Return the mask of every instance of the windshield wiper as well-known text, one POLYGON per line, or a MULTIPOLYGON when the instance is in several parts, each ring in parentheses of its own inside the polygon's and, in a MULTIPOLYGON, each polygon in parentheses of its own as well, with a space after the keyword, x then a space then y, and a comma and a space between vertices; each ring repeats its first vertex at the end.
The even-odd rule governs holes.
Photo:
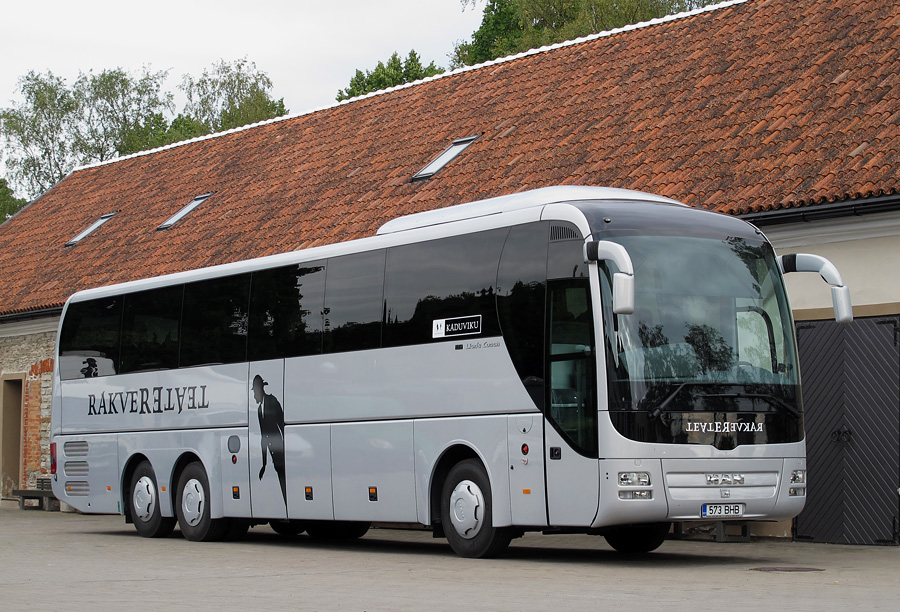
POLYGON ((652 410, 648 409, 649 418, 656 420, 672 401, 687 385, 693 383, 682 383, 673 391, 660 403, 652 410))

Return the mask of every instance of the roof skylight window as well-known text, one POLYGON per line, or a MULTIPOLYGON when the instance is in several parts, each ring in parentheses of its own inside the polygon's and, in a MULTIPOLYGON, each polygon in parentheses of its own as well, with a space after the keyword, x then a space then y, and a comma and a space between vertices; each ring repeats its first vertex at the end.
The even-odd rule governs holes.
POLYGON ((465 150, 473 142, 478 138, 478 135, 455 140, 452 144, 437 157, 413 176, 411 180, 420 180, 429 178, 435 174, 465 150))
POLYGON ((76 244, 92 233, 114 216, 117 213, 109 213, 103 215, 89 226, 67 242, 64 245, 68 247, 76 244))
POLYGON ((207 193, 195 197, 194 199, 178 212, 157 227, 157 230, 167 229, 175 224, 210 197, 213 193, 207 193))

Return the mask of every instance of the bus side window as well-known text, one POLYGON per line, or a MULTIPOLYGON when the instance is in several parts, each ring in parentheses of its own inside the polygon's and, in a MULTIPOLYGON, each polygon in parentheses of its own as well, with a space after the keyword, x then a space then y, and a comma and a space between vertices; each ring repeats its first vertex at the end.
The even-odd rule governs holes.
POLYGON ((122 337, 119 373, 178 368, 180 322, 183 293, 183 284, 175 286, 126 294, 124 300, 124 311, 122 327, 122 337))
POLYGON ((549 222, 540 222, 516 226, 511 229, 503 249, 498 276, 497 310, 504 340, 519 377, 537 408, 543 412, 545 404, 544 326, 546 289, 549 222))
POLYGON ((394 247, 388 250, 385 287, 386 317, 383 346, 390 347, 429 343, 436 340, 433 334, 434 320, 481 315, 481 337, 499 335, 496 313, 495 290, 499 258, 507 232, 505 228, 394 247))
POLYGON ((324 352, 330 353, 380 348, 383 311, 383 295, 385 256, 384 249, 333 258, 328 261, 325 295, 324 352))
POLYGON ((250 274, 243 274, 192 283, 185 285, 181 335, 180 367, 200 365, 238 363, 246 360, 250 274))
POLYGON ((253 361, 321 354, 322 342, 324 318, 324 299, 326 272, 325 260, 253 272, 249 321, 249 360, 253 361))

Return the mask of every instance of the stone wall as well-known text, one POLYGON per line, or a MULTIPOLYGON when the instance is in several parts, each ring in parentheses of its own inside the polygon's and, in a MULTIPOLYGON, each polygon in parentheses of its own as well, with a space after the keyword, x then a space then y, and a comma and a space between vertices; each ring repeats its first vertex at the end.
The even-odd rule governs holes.
MULTIPOLYGON (((9 329, 0 326, 0 368, 0 376, 24 376, 23 391, 22 436, 22 471, 19 476, 19 487, 35 488, 37 478, 50 472, 49 448, 53 360, 55 349, 56 331, 46 331, 11 336, 9 329)), ((53 327, 52 322, 42 327, 53 327)))

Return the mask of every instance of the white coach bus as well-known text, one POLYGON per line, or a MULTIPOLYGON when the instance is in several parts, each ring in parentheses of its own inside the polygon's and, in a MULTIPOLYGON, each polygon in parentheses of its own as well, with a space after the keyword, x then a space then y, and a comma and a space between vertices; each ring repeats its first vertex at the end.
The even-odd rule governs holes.
POLYGON ((276 532, 321 538, 360 537, 372 523, 427 525, 461 556, 495 556, 524 531, 599 534, 619 551, 647 552, 661 545, 672 521, 788 519, 801 512, 806 494, 804 429, 794 329, 782 275, 794 271, 818 271, 831 286, 838 320, 851 319, 849 293, 832 264, 812 254, 777 257, 761 231, 742 221, 639 192, 593 187, 553 187, 402 217, 384 225, 375 237, 80 292, 65 305, 58 338, 51 421, 52 482, 55 496, 85 513, 121 513, 145 537, 163 537, 177 525, 189 541, 241 537, 251 525, 269 523, 276 532))

